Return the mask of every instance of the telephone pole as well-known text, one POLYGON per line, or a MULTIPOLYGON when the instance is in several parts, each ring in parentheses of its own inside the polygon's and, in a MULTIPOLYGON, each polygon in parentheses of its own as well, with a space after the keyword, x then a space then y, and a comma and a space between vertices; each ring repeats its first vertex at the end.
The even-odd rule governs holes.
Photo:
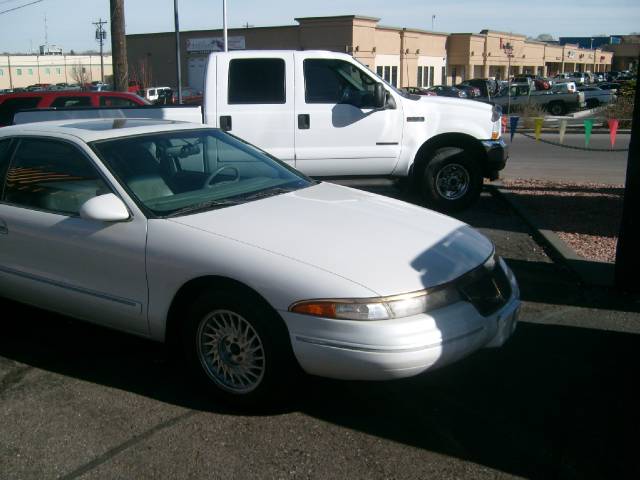
POLYGON ((110 0, 111 31, 112 51, 112 56, 114 79, 114 86, 116 91, 128 91, 128 69, 126 45, 124 10, 124 0, 110 0))
POLYGON ((106 31, 103 27, 104 24, 105 26, 108 22, 101 19, 97 22, 92 22, 96 27, 96 40, 99 42, 100 50, 101 82, 104 83, 104 70, 103 49, 103 45, 106 38, 106 31))

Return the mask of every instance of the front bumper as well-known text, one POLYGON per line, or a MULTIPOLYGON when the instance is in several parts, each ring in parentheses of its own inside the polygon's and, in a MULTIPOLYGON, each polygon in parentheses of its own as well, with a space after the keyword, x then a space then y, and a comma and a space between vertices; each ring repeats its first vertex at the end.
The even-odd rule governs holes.
POLYGON ((515 278, 504 262, 500 259, 500 265, 504 269, 511 286, 509 299, 500 309, 484 317, 470 302, 462 301, 428 313, 399 319, 379 321, 349 321, 307 316, 290 312, 280 312, 287 325, 294 353, 301 367, 310 374, 339 379, 366 380, 383 380, 409 377, 456 361, 484 347, 498 347, 504 344, 515 330, 520 304, 518 287, 515 278))
POLYGON ((485 167, 484 176, 493 179, 497 178, 499 171, 505 168, 508 157, 508 147, 502 138, 495 140, 485 140, 481 142, 485 150, 487 157, 487 161, 485 167))

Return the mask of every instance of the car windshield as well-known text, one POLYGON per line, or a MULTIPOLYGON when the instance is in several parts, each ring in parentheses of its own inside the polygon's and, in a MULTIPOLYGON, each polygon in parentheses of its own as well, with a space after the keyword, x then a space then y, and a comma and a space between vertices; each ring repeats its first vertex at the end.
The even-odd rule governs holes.
POLYGON ((185 130, 150 134, 92 142, 91 147, 126 188, 136 202, 148 212, 157 217, 176 216, 238 204, 307 187, 316 183, 259 149, 235 137, 215 129, 185 130))

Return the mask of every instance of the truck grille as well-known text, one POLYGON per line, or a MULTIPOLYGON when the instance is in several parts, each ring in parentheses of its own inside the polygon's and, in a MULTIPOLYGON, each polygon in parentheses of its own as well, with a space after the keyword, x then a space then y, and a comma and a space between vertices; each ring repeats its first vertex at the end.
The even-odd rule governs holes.
POLYGON ((481 315, 486 316, 490 315, 504 306, 508 301, 511 295, 511 286, 506 274, 498 262, 498 257, 494 255, 493 257, 480 267, 470 272, 461 278, 458 282, 458 288, 462 296, 471 303, 472 303, 481 315))

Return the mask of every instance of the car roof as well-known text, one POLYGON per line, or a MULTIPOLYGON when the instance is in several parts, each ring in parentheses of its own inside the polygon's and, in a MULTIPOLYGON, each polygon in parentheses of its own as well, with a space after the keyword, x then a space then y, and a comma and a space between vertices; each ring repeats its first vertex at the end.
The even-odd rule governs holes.
POLYGON ((138 96, 130 92, 108 91, 85 91, 63 90, 41 90, 43 91, 21 92, 17 92, 0 95, 0 102, 10 98, 51 97, 82 96, 96 97, 109 96, 114 96, 114 95, 131 97, 132 96, 138 96))
POLYGON ((157 119, 113 118, 109 119, 70 119, 54 121, 28 123, 0 128, 0 138, 7 136, 34 135, 52 136, 71 135, 80 139, 86 143, 94 141, 136 135, 194 129, 211 128, 201 124, 157 119))

